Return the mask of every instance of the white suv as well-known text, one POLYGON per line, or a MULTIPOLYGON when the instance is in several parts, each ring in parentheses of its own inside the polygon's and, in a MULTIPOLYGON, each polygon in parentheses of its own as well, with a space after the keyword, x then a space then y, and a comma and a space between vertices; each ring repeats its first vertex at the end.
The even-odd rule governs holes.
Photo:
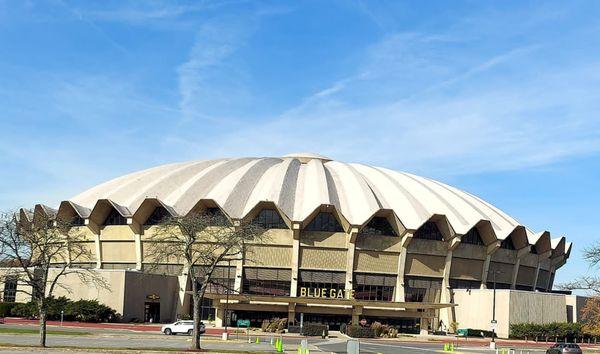
MULTIPOLYGON (((192 336, 193 330, 193 320, 181 320, 173 323, 162 326, 161 332, 167 335, 170 335, 180 333, 184 333, 192 336)), ((201 321, 199 328, 200 335, 205 332, 205 326, 201 321)))

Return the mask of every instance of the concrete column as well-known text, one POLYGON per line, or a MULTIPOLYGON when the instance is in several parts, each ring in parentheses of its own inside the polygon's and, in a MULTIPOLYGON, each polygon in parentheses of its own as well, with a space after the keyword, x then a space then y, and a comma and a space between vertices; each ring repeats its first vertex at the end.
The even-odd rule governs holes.
POLYGON ((420 334, 423 335, 427 335, 428 333, 428 329, 430 322, 429 318, 421 318, 420 321, 420 334))
POLYGON ((514 265, 512 274, 511 283, 511 289, 513 289, 513 291, 516 287, 516 283, 521 259, 519 258, 518 257, 514 265))
POLYGON ((178 294, 176 306, 176 314, 181 315, 188 313, 190 296, 186 294, 186 291, 191 290, 191 285, 188 272, 188 268, 184 268, 181 275, 178 276, 178 294))
POLYGON ((300 223, 292 223, 292 267, 290 297, 297 297, 297 293, 299 272, 300 250, 300 223))
POLYGON ((410 242, 412 240, 413 234, 412 232, 408 232, 402 237, 401 244, 401 251, 398 258, 397 277, 394 296, 394 302, 405 302, 405 286, 404 282, 405 274, 405 269, 407 253, 407 249, 410 242))
MULTIPOLYGON (((232 264, 235 266, 234 284, 233 289, 234 293, 241 294, 242 290, 242 281, 244 261, 246 256, 245 254, 242 254, 240 258, 232 264)), ((241 220, 233 220, 233 225, 236 230, 239 230, 241 227, 241 220)), ((246 252, 243 249, 242 252, 246 252)))
POLYGON ((517 259, 515 264, 513 268, 513 272, 511 280, 511 289, 515 289, 516 287, 516 283, 518 275, 519 267, 520 267, 521 259, 531 251, 531 246, 527 246, 522 248, 517 251, 517 259))
POLYGON ((489 245, 487 247, 486 257, 484 261, 482 272, 482 278, 481 289, 487 289, 487 280, 489 272, 489 268, 492 254, 498 249, 499 249, 501 243, 500 241, 496 241, 489 245))
POLYGON ((234 284, 234 292, 237 294, 241 294, 243 289, 242 290, 243 270, 243 261, 239 259, 236 263, 235 275, 234 284))
POLYGON ((358 325, 363 312, 363 307, 359 305, 354 305, 352 311, 352 324, 354 325, 358 325))
MULTIPOLYGON (((552 265, 549 270, 547 284, 546 282, 545 289, 547 291, 549 291, 551 286, 552 274, 556 270, 554 265, 552 265)), ((537 282, 536 280, 536 285, 534 286, 537 286, 537 282)))
POLYGON ((541 263, 539 260, 536 266, 534 280, 532 288, 532 289, 534 292, 538 281, 540 268, 541 264, 541 263))
POLYGON ((95 242, 96 262, 96 268, 99 269, 102 267, 102 252, 101 245, 100 234, 96 234, 95 237, 95 242))
POLYGON ((223 304, 219 304, 219 306, 216 306, 215 311, 215 326, 218 327, 223 327, 223 323, 225 315, 224 306, 221 305, 223 304))
POLYGON ((489 272, 489 268, 491 260, 491 255, 487 254, 485 259, 484 262, 482 272, 481 282, 480 289, 487 289, 487 279, 489 272))
MULTIPOLYGON (((452 262, 452 257, 453 251, 449 249, 446 258, 445 265, 443 273, 442 286, 440 300, 441 303, 449 303, 451 299, 450 290, 451 292, 449 281, 452 262)), ((450 323, 454 321, 452 317, 451 311, 448 309, 440 309, 440 320, 443 321, 445 328, 448 329, 450 325, 450 323)))
POLYGON ((136 269, 138 270, 142 270, 143 252, 142 250, 141 235, 137 233, 134 236, 135 245, 136 259, 136 269))
POLYGON ((289 303, 288 308, 288 324, 292 324, 295 323, 296 308, 296 304, 294 303, 289 303))
MULTIPOLYGON (((451 291, 449 281, 451 271, 452 263, 453 252, 458 246, 460 244, 462 235, 456 235, 448 241, 448 251, 446 255, 445 265, 443 273, 442 286, 440 299, 441 303, 450 303, 452 299, 451 291)), ((448 329, 451 323, 455 321, 452 310, 451 308, 440 309, 439 314, 440 320, 444 321, 445 328, 448 329)))
POLYGON ((353 273, 354 263, 355 245, 356 239, 358 232, 358 227, 352 227, 347 239, 347 256, 346 273, 345 290, 349 291, 353 290, 353 273))

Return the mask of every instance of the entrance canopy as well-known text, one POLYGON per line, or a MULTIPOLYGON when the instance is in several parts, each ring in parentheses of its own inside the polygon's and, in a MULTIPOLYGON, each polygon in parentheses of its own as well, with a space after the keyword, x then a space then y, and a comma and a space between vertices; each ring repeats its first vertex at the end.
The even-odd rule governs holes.
MULTIPOLYGON (((389 309, 434 310, 453 307, 457 304, 441 303, 417 302, 399 302, 371 301, 351 299, 334 299, 328 298, 306 297, 274 296, 239 294, 222 294, 206 293, 205 298, 216 300, 224 300, 228 298, 231 301, 249 301, 270 303, 291 304, 308 304, 329 305, 355 307, 372 308, 389 309)), ((191 294, 193 292, 189 291, 187 293, 191 294)))

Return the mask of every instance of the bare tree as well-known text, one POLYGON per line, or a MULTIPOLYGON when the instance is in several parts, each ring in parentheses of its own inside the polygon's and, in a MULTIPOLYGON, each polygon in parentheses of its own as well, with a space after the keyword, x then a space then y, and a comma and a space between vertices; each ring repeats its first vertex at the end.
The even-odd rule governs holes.
MULTIPOLYGON (((584 325, 584 329, 588 332, 594 335, 600 335, 600 277, 597 275, 593 275, 589 276, 584 276, 571 282, 560 285, 560 288, 570 290, 582 290, 590 292, 592 296, 586 302, 586 303, 582 309, 582 321, 584 325)), ((590 265, 592 270, 600 265, 600 242, 584 250, 584 258, 590 265)))
MULTIPOLYGON (((595 296, 600 296, 600 276, 594 274, 590 276, 583 276, 573 281, 566 283, 560 285, 559 287, 563 289, 570 290, 582 290, 590 292, 595 296)), ((585 249, 583 253, 583 258, 590 264, 590 268, 594 269, 600 265, 600 242, 594 245, 585 249)))
POLYGON ((49 299, 53 297, 55 290, 60 288, 69 293, 73 290, 63 280, 69 275, 77 276, 82 283, 108 289, 108 283, 97 273, 90 269, 71 267, 71 260, 91 260, 93 255, 87 241, 82 233, 77 232, 72 226, 70 220, 53 219, 49 216, 36 214, 33 221, 19 220, 16 213, 4 212, 0 215, 0 261, 4 267, 0 272, 0 281, 5 282, 9 280, 17 282, 18 286, 16 291, 28 295, 37 307, 39 322, 39 346, 46 347, 46 338, 47 308, 49 299))
MULTIPOLYGON (((159 224, 156 231, 148 240, 148 253, 151 257, 152 266, 156 267, 166 263, 183 263, 191 282, 192 292, 194 328, 191 349, 200 349, 200 334, 198 330, 201 322, 201 304, 203 300, 208 286, 212 283, 213 275, 216 267, 226 265, 232 261, 247 261, 247 243, 263 243, 266 238, 264 230, 256 225, 245 223, 234 226, 222 215, 217 215, 190 212, 189 216, 166 218, 159 224)), ((217 284, 227 291, 232 291, 227 284, 217 284)))

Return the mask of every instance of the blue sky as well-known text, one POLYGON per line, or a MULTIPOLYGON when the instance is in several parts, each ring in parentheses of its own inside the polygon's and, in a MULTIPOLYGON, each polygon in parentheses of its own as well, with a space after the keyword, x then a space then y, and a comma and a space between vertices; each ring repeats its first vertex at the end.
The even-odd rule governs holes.
POLYGON ((570 261, 558 274, 558 282, 590 271, 581 258, 582 248, 599 239, 600 117, 600 2, 452 1, 405 2, 395 1, 250 1, 183 2, 143 1, 0 1, 0 209, 28 206, 41 202, 53 205, 109 178, 167 162, 227 156, 275 156, 298 151, 314 151, 346 162, 363 162, 433 177, 483 197, 535 231, 548 230, 555 236, 564 235, 576 245, 570 261))

